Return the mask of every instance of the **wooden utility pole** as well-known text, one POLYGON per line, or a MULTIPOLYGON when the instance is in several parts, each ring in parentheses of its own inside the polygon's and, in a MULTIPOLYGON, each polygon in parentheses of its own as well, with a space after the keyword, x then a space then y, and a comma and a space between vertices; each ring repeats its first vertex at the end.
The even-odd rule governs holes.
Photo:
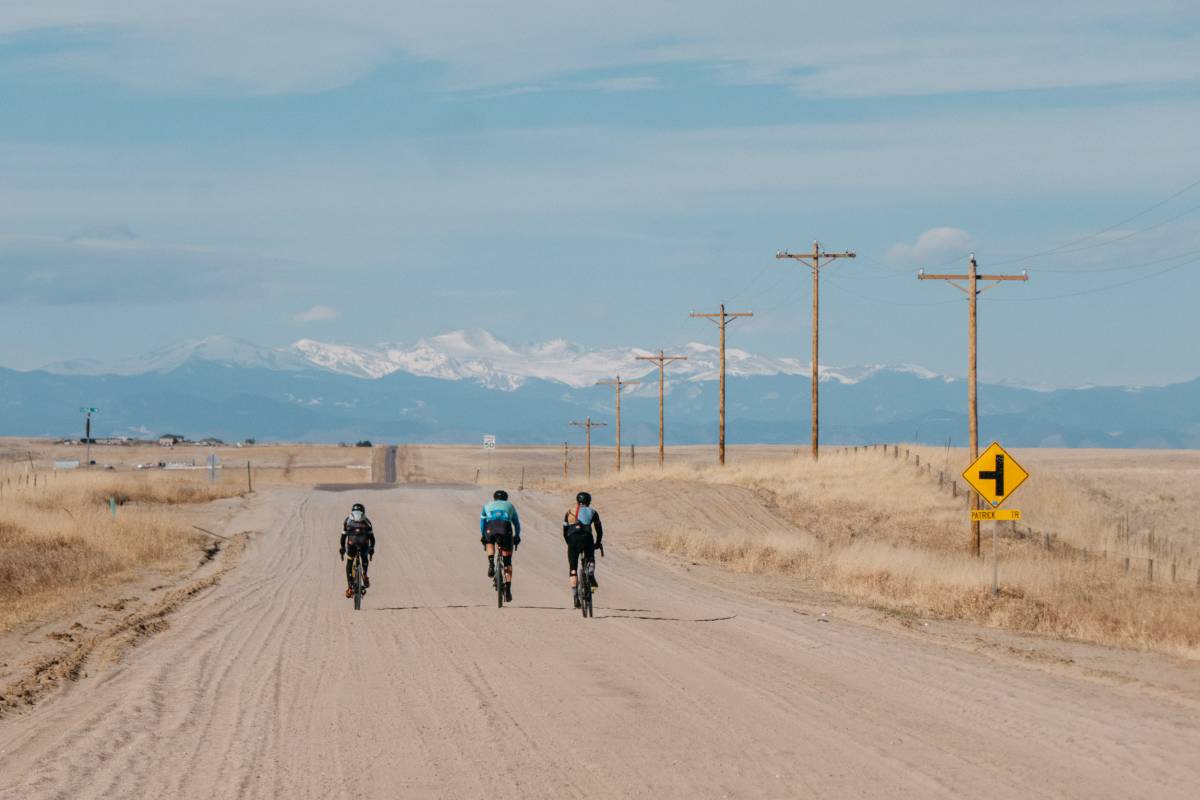
MULTIPOLYGON (((966 294, 968 302, 968 401, 970 458, 972 463, 979 457, 977 385, 977 301, 979 295, 1003 281, 1028 281, 1028 274, 1014 275, 979 275, 975 254, 971 253, 969 259, 969 271, 965 274, 926 274, 922 269, 918 274, 919 280, 945 280, 966 294), (982 289, 977 288, 980 280, 990 284, 982 289), (958 282, 966 280, 966 287, 958 282)), ((980 522, 971 520, 970 529, 973 556, 979 557, 980 553, 980 522)), ((979 498, 975 492, 969 492, 971 510, 979 509, 979 498)))
POLYGON ((719 313, 690 313, 692 318, 706 318, 718 325, 720 331, 719 362, 719 415, 718 460, 720 465, 725 465, 726 395, 726 328, 729 323, 740 317, 753 317, 753 312, 726 312, 725 305, 721 303, 719 313))
POLYGON ((623 381, 618 374, 614 380, 608 380, 598 381, 596 385, 611 385, 615 387, 616 398, 615 403, 616 420, 615 427, 615 468, 618 473, 621 469, 621 396, 624 385, 640 384, 640 381, 623 381))
POLYGON ((593 422, 589 415, 585 422, 571 421, 571 426, 584 428, 586 432, 586 454, 585 458, 586 468, 586 477, 589 482, 591 478, 591 430, 595 427, 604 427, 608 423, 598 422, 593 422))
POLYGON ((665 439, 664 414, 664 380, 665 366, 669 363, 680 360, 687 360, 687 356, 666 356, 661 348, 657 356, 638 356, 636 360, 645 360, 653 362, 659 370, 659 466, 663 468, 665 455, 664 443, 665 439))
POLYGON ((841 258, 856 258, 856 253, 851 251, 836 253, 823 252, 818 242, 814 241, 812 253, 791 253, 787 251, 781 251, 776 254, 776 259, 791 259, 799 261, 809 267, 812 273, 812 330, 811 353, 811 453, 814 460, 818 460, 819 442, 819 418, 818 413, 819 395, 819 277, 822 260, 835 260, 841 258))
POLYGON ((564 441, 563 446, 563 475, 564 481, 568 479, 568 460, 569 456, 568 443, 564 441))

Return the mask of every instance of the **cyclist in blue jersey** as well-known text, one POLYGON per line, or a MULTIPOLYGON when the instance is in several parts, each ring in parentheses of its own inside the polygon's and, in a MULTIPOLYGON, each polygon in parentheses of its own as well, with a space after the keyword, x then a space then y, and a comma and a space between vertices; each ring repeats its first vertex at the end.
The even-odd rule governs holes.
POLYGON ((508 585, 505 601, 512 602, 511 584, 513 571, 512 564, 513 553, 520 543, 521 526, 516 508, 508 499, 508 493, 503 490, 496 490, 491 501, 482 507, 479 524, 481 541, 488 555, 488 578, 495 577, 497 549, 502 560, 505 579, 508 585))

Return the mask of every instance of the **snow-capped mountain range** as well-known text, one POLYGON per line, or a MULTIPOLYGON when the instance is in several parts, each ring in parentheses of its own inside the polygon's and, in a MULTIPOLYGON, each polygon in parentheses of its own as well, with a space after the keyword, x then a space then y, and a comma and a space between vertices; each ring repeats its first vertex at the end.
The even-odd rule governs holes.
MULTIPOLYGON (((447 380, 468 380, 488 388, 513 391, 531 379, 554 381, 579 389, 618 374, 633 380, 650 374, 656 368, 638 357, 654 355, 649 351, 633 348, 588 349, 561 339, 521 346, 509 344, 482 330, 465 331, 459 330, 417 340, 414 344, 381 344, 363 347, 302 339, 285 348, 268 348, 226 336, 213 336, 186 342, 140 357, 109 363, 76 360, 48 365, 44 370, 58 375, 138 375, 169 372, 192 360, 277 371, 321 370, 364 379, 376 379, 398 372, 447 380)), ((733 347, 725 351, 728 376, 809 375, 809 365, 796 359, 759 356, 733 347)), ((669 367, 673 380, 708 381, 718 378, 719 354, 716 346, 691 341, 681 349, 688 358, 669 367)), ((822 367, 822 380, 851 385, 882 370, 905 372, 930 380, 943 377, 913 364, 889 367, 874 365, 844 368, 822 367)))
MULTIPOLYGON (((611 388, 593 384, 616 375, 643 382, 622 401, 622 430, 625 441, 644 446, 658 436, 658 402, 655 369, 637 348, 590 349, 562 341, 513 346, 483 331, 458 331, 406 343, 359 347, 306 340, 275 349, 219 336, 184 343, 137 358, 107 364, 75 361, 28 372, 0 368, 0 436, 64 436, 76 429, 81 405, 102 409, 92 431, 100 436, 176 432, 190 436, 295 441, 478 442, 481 434, 497 435, 506 443, 560 443, 578 432, 568 424, 583 417, 613 421, 616 403, 611 388)), ((1051 390, 983 383, 979 388, 981 438, 1003 440, 1007 446, 1200 447, 1200 381, 1160 387, 1104 387, 1051 390)), ((823 369, 822 413, 823 439, 828 444, 907 441, 960 444, 966 436, 965 382, 910 365, 823 369)), ((734 349, 727 351, 729 441, 789 444, 807 438, 810 391, 808 365, 796 359, 765 357, 734 349)), ((666 398, 669 443, 713 443, 716 427, 718 351, 711 344, 693 342, 673 351, 688 358, 670 365, 666 398)), ((612 442, 612 426, 593 433, 596 443, 612 442)))

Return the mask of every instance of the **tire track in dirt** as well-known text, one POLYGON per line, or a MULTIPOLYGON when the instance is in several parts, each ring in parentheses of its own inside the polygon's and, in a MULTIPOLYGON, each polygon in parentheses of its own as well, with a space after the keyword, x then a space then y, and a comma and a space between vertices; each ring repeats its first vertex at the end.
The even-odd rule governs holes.
POLYGON ((124 651, 136 645, 142 640, 166 629, 169 624, 168 617, 182 605, 197 594, 214 585, 233 567, 244 548, 248 532, 229 537, 228 545, 215 544, 206 551, 207 560, 211 561, 221 555, 219 565, 213 572, 166 593, 161 599, 147 607, 126 615, 115 624, 80 636, 75 647, 64 653, 55 655, 34 666, 30 674, 6 687, 0 694, 0 719, 30 707, 45 695, 79 679, 84 674, 89 662, 118 660, 124 651))

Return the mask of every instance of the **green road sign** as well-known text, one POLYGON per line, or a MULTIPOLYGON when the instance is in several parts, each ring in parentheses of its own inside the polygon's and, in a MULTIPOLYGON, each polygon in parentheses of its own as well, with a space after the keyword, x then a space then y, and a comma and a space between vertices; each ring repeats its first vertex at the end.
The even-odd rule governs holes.
POLYGON ((80 410, 81 413, 97 413, 98 409, 94 407, 81 407, 80 410))

